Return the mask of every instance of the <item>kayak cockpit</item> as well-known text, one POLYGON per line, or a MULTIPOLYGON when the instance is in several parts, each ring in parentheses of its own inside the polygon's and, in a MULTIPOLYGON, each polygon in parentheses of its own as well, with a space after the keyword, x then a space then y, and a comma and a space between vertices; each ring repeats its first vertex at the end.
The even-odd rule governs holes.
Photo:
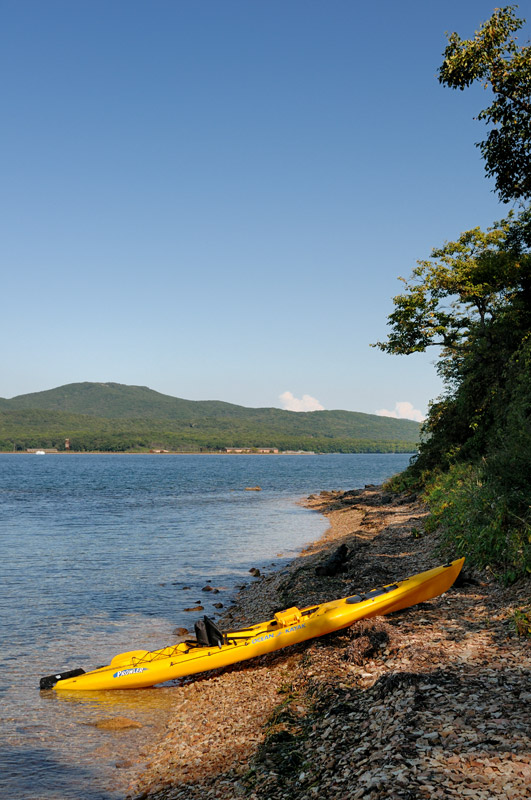
POLYGON ((348 604, 354 604, 386 594, 394 590, 398 589, 398 584, 392 584, 376 589, 371 590, 367 592, 354 595, 346 598, 345 602, 348 604))

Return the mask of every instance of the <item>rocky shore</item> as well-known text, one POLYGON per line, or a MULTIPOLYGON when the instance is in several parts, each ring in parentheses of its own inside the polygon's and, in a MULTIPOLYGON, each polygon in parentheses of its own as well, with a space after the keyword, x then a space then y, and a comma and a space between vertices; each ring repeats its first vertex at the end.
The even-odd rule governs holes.
MULTIPOLYGON (((128 796, 141 800, 231 800, 235 798, 262 800, 317 798, 324 800, 417 800, 425 798, 470 798, 474 800, 524 800, 531 782, 531 715, 530 640, 517 635, 514 612, 530 602, 530 580, 505 588, 466 567, 456 585, 443 596, 393 615, 359 622, 351 628, 217 672, 193 678, 173 690, 172 717, 164 735, 150 750, 147 766, 132 785, 128 796)), ((284 570, 260 577, 244 590, 219 624, 226 629, 260 621, 288 605, 306 606, 398 580, 443 562, 436 536, 424 533, 425 509, 417 499, 387 495, 379 486, 351 492, 325 492, 309 498, 306 505, 328 516, 331 527, 284 570), (337 570, 327 568, 340 546, 337 570)))

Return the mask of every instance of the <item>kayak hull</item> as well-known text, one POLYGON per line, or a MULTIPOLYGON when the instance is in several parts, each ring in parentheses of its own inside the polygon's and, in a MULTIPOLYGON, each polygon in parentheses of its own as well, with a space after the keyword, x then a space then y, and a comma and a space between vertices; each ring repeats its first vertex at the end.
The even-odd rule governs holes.
POLYGON ((463 558, 360 595, 356 595, 302 609, 292 608, 278 614, 272 619, 254 626, 225 634, 225 643, 218 646, 205 646, 187 642, 153 651, 135 650, 115 656, 109 665, 74 677, 58 680, 53 688, 57 691, 92 691, 142 688, 198 673, 220 668, 345 628, 362 619, 392 613, 438 596, 451 587, 465 562, 463 558))

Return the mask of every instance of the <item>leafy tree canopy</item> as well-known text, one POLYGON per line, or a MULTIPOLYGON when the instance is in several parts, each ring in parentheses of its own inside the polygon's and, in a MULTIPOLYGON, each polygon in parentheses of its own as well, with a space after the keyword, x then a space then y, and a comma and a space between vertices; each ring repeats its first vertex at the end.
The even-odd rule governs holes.
POLYGON ((436 345, 443 348, 438 368, 443 377, 453 379, 460 364, 472 349, 492 347, 499 324, 510 315, 513 329, 526 330, 531 306, 531 258, 527 239, 530 232, 530 215, 527 209, 516 218, 511 214, 486 232, 478 228, 464 232, 457 240, 432 251, 431 259, 418 261, 409 281, 402 278, 406 292, 394 298, 395 311, 389 316, 391 331, 387 341, 376 343, 380 349, 393 354, 406 354, 425 351, 427 347, 436 345))
POLYGON ((531 46, 518 46, 515 34, 526 21, 516 18, 514 5, 495 10, 491 18, 480 27, 473 39, 463 40, 454 32, 448 35, 449 43, 444 52, 444 61, 439 71, 439 82, 451 88, 463 90, 478 81, 492 90, 494 97, 493 102, 479 114, 478 118, 493 126, 486 139, 478 144, 486 163, 486 173, 495 179, 496 189, 502 201, 530 198, 531 194, 531 46))

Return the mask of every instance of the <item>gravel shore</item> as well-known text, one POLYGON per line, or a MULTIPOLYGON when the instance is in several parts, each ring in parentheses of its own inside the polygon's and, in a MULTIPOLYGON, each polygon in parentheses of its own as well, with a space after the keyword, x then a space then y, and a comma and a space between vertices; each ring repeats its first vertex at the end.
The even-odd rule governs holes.
MULTIPOLYGON (((531 692, 529 639, 517 637, 513 612, 530 602, 530 580, 505 589, 482 574, 471 572, 466 566, 456 585, 443 596, 398 613, 357 623, 349 629, 282 650, 227 669, 193 678, 172 690, 172 716, 165 733, 149 752, 148 764, 130 788, 129 797, 138 800, 231 800, 235 798, 274 800, 283 798, 333 800, 418 800, 425 798, 470 798, 474 800, 524 800, 531 782, 531 692)), ((376 587, 443 563, 436 536, 424 534, 425 508, 416 499, 388 495, 378 486, 350 492, 325 492, 309 498, 306 505, 328 516, 331 528, 285 569, 253 580, 218 624, 226 630, 257 622, 290 605, 306 606, 376 587), (341 544, 348 548, 343 571, 333 576, 317 575, 316 571, 341 544)))

